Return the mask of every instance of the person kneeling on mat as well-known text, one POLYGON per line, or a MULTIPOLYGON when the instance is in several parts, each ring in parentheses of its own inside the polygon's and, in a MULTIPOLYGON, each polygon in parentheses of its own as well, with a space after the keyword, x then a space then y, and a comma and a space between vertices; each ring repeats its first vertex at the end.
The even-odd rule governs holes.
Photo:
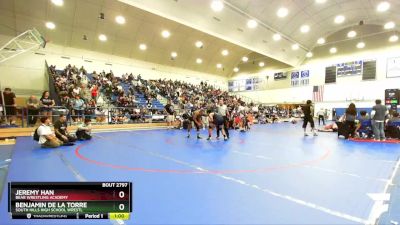
POLYGON ((35 130, 34 139, 37 140, 40 145, 45 148, 55 148, 60 146, 64 143, 62 141, 58 139, 52 131, 50 127, 50 120, 49 118, 45 116, 40 119, 40 120, 42 124, 35 130))
POLYGON ((59 120, 55 122, 54 127, 54 129, 56 137, 65 143, 71 143, 76 141, 77 139, 74 135, 70 134, 69 133, 67 127, 67 120, 65 115, 61 114, 59 117, 59 120))
POLYGON ((92 119, 86 118, 82 124, 78 126, 78 128, 76 132, 76 137, 77 135, 78 140, 90 140, 92 138, 91 133, 91 120, 92 119))

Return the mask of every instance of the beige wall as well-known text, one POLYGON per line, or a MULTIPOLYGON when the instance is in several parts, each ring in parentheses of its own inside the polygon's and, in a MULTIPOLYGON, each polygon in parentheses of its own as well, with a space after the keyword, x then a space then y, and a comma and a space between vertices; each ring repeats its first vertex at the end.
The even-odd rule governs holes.
MULTIPOLYGON (((105 70, 106 71, 112 70, 116 76, 120 76, 124 73, 133 73, 134 75, 141 74, 143 78, 150 79, 163 79, 182 80, 196 84, 205 81, 223 89, 227 89, 227 80, 225 77, 167 66, 126 58, 79 49, 65 47, 48 43, 45 49, 24 53, 0 64, 0 80, 2 87, 10 87, 18 93, 25 94, 34 93, 36 94, 48 89, 48 85, 44 75, 45 69, 45 59, 49 65, 53 64, 59 69, 63 69, 66 65, 71 64, 75 65, 79 67, 83 65, 89 72, 105 70), (69 59, 61 58, 64 56, 69 57, 69 59), (45 55, 34 54, 35 52, 40 53, 45 55), (87 63, 85 60, 93 61, 87 63), (112 65, 105 65, 111 63, 112 65)), ((0 46, 4 45, 12 37, 0 36, 0 46)))
POLYGON ((239 94, 252 98, 257 101, 266 103, 301 102, 312 98, 312 87, 315 85, 324 85, 325 79, 325 67, 329 66, 333 64, 357 60, 361 60, 376 59, 376 64, 377 72, 376 80, 368 81, 362 81, 362 76, 355 76, 344 78, 337 78, 336 84, 328 84, 324 86, 325 90, 324 95, 324 101, 329 102, 344 102, 354 100, 361 100, 369 103, 378 98, 384 99, 384 89, 395 88, 400 88, 400 77, 396 78, 386 78, 386 68, 387 58, 400 57, 400 46, 398 45, 393 47, 376 51, 368 51, 347 55, 339 55, 330 58, 319 60, 318 59, 312 60, 297 68, 293 68, 288 70, 310 70, 310 85, 305 87, 290 87, 291 83, 290 77, 282 81, 273 81, 273 74, 278 71, 266 70, 256 74, 246 74, 240 73, 229 80, 240 79, 257 76, 265 79, 266 76, 270 76, 268 82, 262 83, 263 91, 255 91, 239 92, 239 94))

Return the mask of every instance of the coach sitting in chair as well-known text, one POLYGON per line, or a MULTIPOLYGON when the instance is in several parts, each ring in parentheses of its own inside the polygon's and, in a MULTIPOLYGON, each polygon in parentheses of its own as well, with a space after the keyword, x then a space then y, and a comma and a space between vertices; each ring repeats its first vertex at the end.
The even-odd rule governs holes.
POLYGON ((74 142, 78 139, 73 135, 69 134, 67 127, 67 120, 65 115, 61 114, 59 117, 59 120, 55 122, 54 126, 54 130, 57 138, 64 142, 65 143, 69 143, 74 142))

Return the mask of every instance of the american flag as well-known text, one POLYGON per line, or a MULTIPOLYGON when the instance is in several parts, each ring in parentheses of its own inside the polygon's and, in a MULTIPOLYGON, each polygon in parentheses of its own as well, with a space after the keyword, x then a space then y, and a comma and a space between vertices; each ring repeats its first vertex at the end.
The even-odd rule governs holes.
POLYGON ((322 85, 318 86, 313 86, 313 101, 316 102, 322 102, 323 100, 324 86, 322 85))

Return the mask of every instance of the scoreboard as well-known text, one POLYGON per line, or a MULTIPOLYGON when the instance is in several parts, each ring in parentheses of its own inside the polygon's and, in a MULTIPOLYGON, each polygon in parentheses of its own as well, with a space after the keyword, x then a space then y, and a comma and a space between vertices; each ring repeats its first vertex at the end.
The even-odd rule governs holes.
POLYGON ((385 105, 390 106, 391 109, 393 110, 397 110, 397 106, 399 105, 400 95, 400 89, 386 89, 385 92, 385 105))
POLYGON ((132 210, 132 182, 9 182, 8 187, 9 198, 8 205, 8 210, 11 215, 12 219, 128 219, 132 210))

